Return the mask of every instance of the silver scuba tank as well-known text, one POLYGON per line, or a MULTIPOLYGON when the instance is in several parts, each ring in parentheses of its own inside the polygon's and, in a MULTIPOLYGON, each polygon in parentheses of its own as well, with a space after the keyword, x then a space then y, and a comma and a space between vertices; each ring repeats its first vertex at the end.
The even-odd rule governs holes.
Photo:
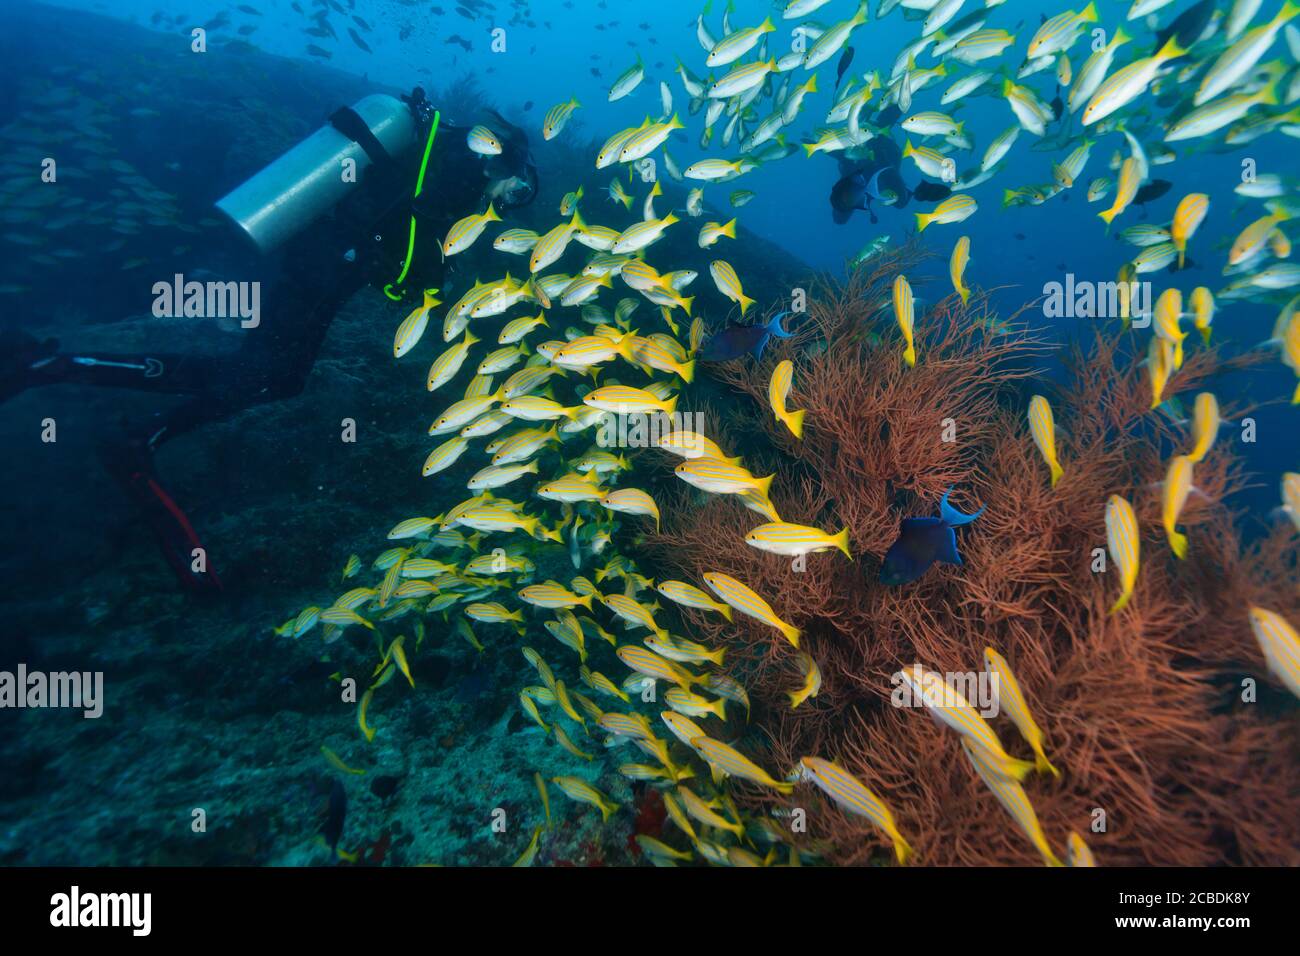
MULTIPOLYGON (((328 124, 312 134, 218 201, 215 206, 263 253, 270 252, 309 225, 345 198, 356 183, 343 175, 348 159, 355 163, 356 182, 372 161, 361 146, 328 124)), ((418 128, 406 104, 387 94, 373 94, 358 101, 352 109, 366 124, 391 157, 398 158, 414 147, 418 128)))

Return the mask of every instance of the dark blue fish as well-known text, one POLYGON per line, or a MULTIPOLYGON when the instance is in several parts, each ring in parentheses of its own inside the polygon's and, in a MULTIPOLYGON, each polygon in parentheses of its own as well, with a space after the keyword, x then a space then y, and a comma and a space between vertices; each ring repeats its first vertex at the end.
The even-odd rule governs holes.
POLYGON ((705 362, 721 362, 736 359, 746 354, 753 354, 756 359, 760 359, 768 341, 774 335, 780 338, 790 338, 794 333, 783 330, 782 321, 789 312, 780 312, 766 324, 747 326, 731 326, 711 337, 702 345, 701 356, 705 362))
POLYGON ((838 62, 835 86, 835 92, 837 93, 844 75, 852 61, 854 56, 854 48, 849 46, 844 49, 838 62))
POLYGON ((940 517, 906 518, 902 520, 899 537, 886 554, 881 567, 880 582, 889 585, 903 585, 919 579, 935 561, 957 565, 961 565, 954 528, 972 522, 984 512, 983 506, 977 513, 968 515, 960 513, 948 503, 951 487, 944 495, 940 503, 940 517))
POLYGON ((876 170, 868 176, 868 171, 855 171, 837 181, 832 188, 830 199, 833 219, 838 225, 847 223, 855 210, 867 211, 873 223, 877 222, 877 218, 871 208, 871 199, 881 200, 879 180, 885 169, 881 168, 876 170))

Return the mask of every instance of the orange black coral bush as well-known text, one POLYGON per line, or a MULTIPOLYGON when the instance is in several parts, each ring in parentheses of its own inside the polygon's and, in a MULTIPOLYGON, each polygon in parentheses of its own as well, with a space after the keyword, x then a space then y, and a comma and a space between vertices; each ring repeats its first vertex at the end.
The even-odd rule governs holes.
MULTIPOLYGON (((1229 501, 1246 479, 1227 441, 1195 468, 1197 488, 1181 519, 1192 545, 1186 561, 1174 559, 1161 532, 1159 487, 1169 456, 1188 441, 1183 430, 1150 411, 1150 390, 1131 333, 1098 337, 1068 355, 1063 386, 1052 392, 1064 478, 1052 489, 1022 412, 1049 348, 1025 332, 990 333, 981 295, 965 307, 951 295, 916 321, 917 366, 907 368, 888 307, 890 283, 901 270, 915 277, 924 257, 910 246, 859 270, 842 286, 823 282, 812 294, 799 337, 773 345, 760 364, 748 359, 713 369, 735 396, 715 437, 722 445, 765 431, 765 448, 744 451, 754 474, 776 473, 771 498, 784 520, 849 532, 855 562, 834 551, 808 556, 804 569, 746 545, 743 534, 763 519, 727 497, 702 500, 684 489, 664 508, 664 530, 646 541, 660 575, 699 582, 704 571, 724 571, 747 583, 804 632, 800 644, 820 664, 821 694, 792 711, 787 693, 801 683, 794 650, 777 631, 747 619, 694 614, 690 626, 728 649, 727 668, 745 683, 754 702, 748 749, 781 774, 805 754, 837 759, 889 803, 920 864, 1036 864, 1041 858, 967 764, 956 736, 919 710, 890 706, 891 675, 916 661, 941 673, 979 670, 986 645, 1000 651, 1016 673, 1062 777, 1032 776, 1024 786, 1057 853, 1071 829, 1084 835, 1101 865, 1300 864, 1300 711, 1267 675, 1245 611, 1255 601, 1300 621, 1296 535, 1287 524, 1244 549, 1229 501), (950 485, 961 510, 989 509, 959 535, 963 566, 937 565, 913 585, 893 589, 877 583, 879 560, 896 537, 902 516, 937 514, 937 500, 950 485), (1105 548, 1104 505, 1111 493, 1131 500, 1141 525, 1142 563, 1134 598, 1125 612, 1106 613, 1118 592, 1117 576, 1093 571, 1094 549, 1105 548), (790 407, 808 410, 803 441, 795 440, 767 409, 767 384, 776 361, 796 363, 790 407), (1245 677, 1259 683, 1259 703, 1241 700, 1245 677)), ((790 837, 835 863, 858 864, 887 858, 887 840, 865 820, 845 815, 807 786, 793 800, 808 811, 808 832, 790 837)), ((1213 351, 1191 355, 1166 392, 1193 391, 1217 369, 1213 351)), ((1010 722, 1000 717, 993 725, 1014 756, 1033 758, 1010 722)), ((788 803, 790 798, 748 793, 753 808, 788 803)))

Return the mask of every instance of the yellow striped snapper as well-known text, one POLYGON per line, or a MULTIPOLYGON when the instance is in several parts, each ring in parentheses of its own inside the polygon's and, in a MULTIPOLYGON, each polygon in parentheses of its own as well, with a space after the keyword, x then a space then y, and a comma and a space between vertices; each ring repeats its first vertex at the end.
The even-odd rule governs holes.
POLYGON ((1049 56, 1063 52, 1071 47, 1088 22, 1096 22, 1098 18, 1095 2, 1090 1, 1087 6, 1077 13, 1070 11, 1054 16, 1042 23, 1030 41, 1027 50, 1027 58, 1032 59, 1049 56))
POLYGON ((464 338, 438 356, 429 367, 429 380, 425 384, 430 392, 436 392, 458 375, 469 353, 469 347, 479 341, 467 328, 464 338))
POLYGON ((643 640, 647 647, 664 657, 677 663, 694 664, 703 661, 709 661, 721 667, 725 654, 725 648, 711 649, 701 644, 665 633, 648 637, 643 640))
POLYGON ((497 488, 515 481, 527 474, 538 474, 538 466, 536 461, 532 461, 525 464, 497 465, 490 465, 482 469, 473 475, 466 484, 470 490, 479 490, 497 488))
POLYGON ((949 269, 950 279, 964 306, 968 301, 970 293, 963 281, 964 273, 969 261, 970 239, 963 235, 957 241, 950 256, 949 269))
POLYGON ((1115 198, 1110 208, 1098 214, 1108 225, 1113 222, 1114 218, 1127 209, 1135 196, 1141 183, 1139 162, 1131 156, 1123 160, 1120 170, 1115 198))
POLYGON ((1049 762, 1044 752, 1043 733, 1034 720, 1019 684, 1006 660, 997 651, 987 646, 984 650, 985 669, 989 674, 994 675, 998 706, 1012 721, 1036 754, 1036 769, 1041 773, 1049 773, 1059 778, 1059 772, 1049 762))
POLYGON ((609 510, 621 513, 654 517, 657 531, 660 525, 660 515, 658 507, 651 496, 642 490, 634 488, 612 490, 599 499, 601 505, 609 510))
POLYGON ((664 700, 672 710, 680 714, 696 717, 701 717, 713 715, 725 721, 725 699, 711 701, 677 686, 665 691, 664 700))
POLYGON ((699 589, 682 581, 666 581, 659 584, 656 590, 666 598, 684 606, 699 609, 716 611, 720 613, 729 621, 733 619, 732 609, 729 605, 716 602, 709 598, 707 594, 699 589))
POLYGON ((1067 839, 1067 865, 1071 867, 1096 867, 1096 862, 1091 851, 1078 833, 1072 830, 1067 839))
POLYGON ((699 682, 699 678, 685 669, 646 648, 630 645, 625 645, 614 651, 620 660, 630 668, 638 673, 652 678, 665 680, 687 689, 693 684, 699 682))
POLYGON ((1140 274, 1159 271, 1172 264, 1176 259, 1177 251, 1172 242, 1154 245, 1144 249, 1131 261, 1136 273, 1140 274))
POLYGON ((576 98, 572 98, 568 101, 558 104, 549 110, 544 119, 542 130, 544 140, 549 141, 560 134, 575 110, 582 106, 576 98))
MULTIPOLYGON (((581 229, 573 234, 573 239, 581 245, 596 251, 608 253, 612 249, 620 234, 618 230, 603 226, 584 224, 581 229)), ((570 280, 565 276, 565 281, 561 281, 557 278, 552 280, 547 287, 548 293, 553 296, 559 294, 570 280)))
POLYGON ((1172 458, 1165 479, 1162 498, 1162 523, 1167 535, 1171 549, 1178 558, 1185 558, 1188 544, 1186 535, 1177 532, 1176 525, 1190 493, 1194 489, 1193 480, 1193 464, 1187 456, 1177 455, 1172 458))
POLYGON ((779 793, 786 794, 793 792, 794 784, 776 780, 760 767, 742 754, 730 746, 707 736, 698 736, 689 743, 714 770, 726 776, 739 778, 775 790, 779 793))
POLYGON ((1298 531, 1300 529, 1300 473, 1288 472, 1283 475, 1281 483, 1281 497, 1283 503, 1280 508, 1281 513, 1289 518, 1298 531))
POLYGON ((786 408, 786 402, 792 386, 793 372, 793 362, 787 359, 779 363, 773 371, 769 384, 768 393, 769 405, 778 421, 782 422, 796 438, 801 439, 804 419, 806 414, 804 410, 791 411, 786 408))
POLYGON ((1215 311, 1215 303, 1213 295, 1206 286, 1198 286, 1192 292, 1190 298, 1194 327, 1199 331, 1205 344, 1208 345, 1210 341, 1212 324, 1215 311))
POLYGON ((1078 179, 1089 159, 1093 140, 1086 140, 1074 150, 1059 164, 1054 169, 1054 176, 1058 184, 1064 188, 1071 188, 1078 179))
POLYGON ((1095 123, 1127 105, 1145 92, 1161 67, 1167 62, 1183 55, 1186 51, 1178 44, 1176 36, 1171 36, 1155 55, 1137 60, 1108 77, 1100 84, 1083 111, 1082 122, 1085 126, 1095 123))
POLYGON ((791 710, 796 709, 807 700, 817 696, 821 688, 822 678, 821 672, 815 660, 809 655, 803 652, 798 652, 797 656, 803 675, 803 684, 798 690, 787 692, 791 700, 791 710))
POLYGON ((529 718, 533 720, 543 731, 546 735, 550 733, 551 728, 542 716, 533 697, 528 694, 525 690, 521 690, 519 694, 519 700, 521 708, 529 718))
POLYGON ((670 416, 676 408, 677 396, 673 395, 667 399, 657 398, 654 393, 648 390, 619 385, 610 385, 596 389, 584 396, 583 403, 589 407, 619 414, 646 413, 653 411, 661 411, 670 416))
POLYGON ((557 225, 540 238, 534 246, 530 258, 529 267, 531 273, 535 274, 556 261, 563 255, 574 233, 583 229, 585 224, 576 210, 569 222, 557 225))
POLYGON ((510 611, 498 602, 481 602, 468 605, 465 609, 466 617, 485 623, 505 623, 510 622, 520 625, 519 632, 523 633, 522 625, 524 621, 522 611, 510 611))
POLYGON ((859 780, 838 764, 818 757, 805 757, 800 760, 799 768, 801 779, 815 784, 844 810, 866 818, 890 838, 899 864, 906 864, 912 853, 911 847, 902 836, 889 809, 882 800, 859 780))
POLYGON ((817 528, 782 522, 774 522, 758 526, 746 534, 745 541, 758 549, 786 556, 795 556, 821 552, 832 549, 838 549, 852 561, 852 555, 849 548, 847 527, 833 536, 817 528))
POLYGON ((643 249, 662 238, 665 230, 680 220, 671 211, 661 219, 637 222, 620 233, 611 250, 617 254, 631 253, 643 249))
POLYGON ((612 682, 608 677, 601 673, 592 671, 584 665, 580 670, 580 677, 586 685, 596 692, 619 699, 626 703, 630 700, 629 696, 612 682))
POLYGON ((1200 392, 1194 400, 1192 425, 1193 447, 1186 457, 1193 465, 1203 460, 1213 445, 1221 422, 1217 400, 1211 392, 1200 392))
POLYGON ((1252 629, 1259 643, 1269 669, 1293 695, 1300 699, 1300 639, 1295 628, 1281 614, 1252 605, 1249 612, 1252 629))
POLYGON ((1014 44, 1016 37, 1003 29, 980 29, 966 36, 954 45, 950 53, 951 58, 969 64, 998 56, 1008 47, 1014 44))
POLYGON ((955 731, 965 740, 970 740, 976 749, 997 767, 1000 773, 1021 781, 1034 768, 1034 764, 1011 757, 1002 746, 997 735, 987 721, 956 688, 945 682, 943 676, 935 672, 927 671, 917 663, 899 672, 902 680, 908 685, 914 701, 920 701, 937 721, 955 731))
POLYGON ((631 94, 641 83, 644 79, 644 66, 639 56, 636 63, 616 79, 610 90, 608 97, 608 102, 614 102, 631 94))
MULTIPOLYGON (((718 805, 717 801, 710 803, 705 801, 690 789, 679 785, 676 792, 687 814, 701 824, 730 832, 739 837, 743 836, 744 828, 740 823, 727 820, 714 811, 713 807, 718 805)), ((665 794, 666 805, 669 794, 665 794)))
POLYGON ((618 161, 622 163, 630 163, 649 155, 662 145, 673 131, 685 128, 678 116, 674 113, 668 122, 654 123, 639 130, 625 142, 619 152, 618 161))
POLYGON ((633 740, 653 738, 653 733, 646 717, 638 713, 626 714, 615 712, 605 712, 597 722, 602 728, 616 737, 626 737, 633 740))
POLYGON ((647 338, 633 337, 632 359, 636 362, 662 372, 677 374, 685 383, 689 383, 694 379, 695 360, 685 361, 685 354, 676 340, 669 337, 656 334, 647 338))
POLYGON ((771 605, 750 588, 734 578, 721 572, 706 572, 703 576, 706 583, 721 600, 742 613, 779 630, 793 646, 797 648, 800 630, 778 617, 771 605))
POLYGON ((489 411, 498 400, 497 395, 490 395, 463 399, 448 407, 434 422, 429 431, 430 435, 442 434, 459 429, 489 411))
POLYGON ((428 324, 430 311, 442 302, 435 297, 436 289, 426 289, 423 293, 422 304, 411 311, 399 325, 394 337, 393 354, 396 359, 402 357, 418 344, 428 324))
POLYGON ((635 839, 643 854, 656 866, 675 866, 676 861, 688 862, 693 859, 692 854, 685 851, 678 850, 646 834, 636 834, 635 839))
POLYGON ((582 779, 570 776, 559 776, 551 778, 551 782, 558 786, 565 795, 576 802, 585 803, 597 808, 601 812, 602 822, 607 821, 610 815, 619 809, 618 805, 609 800, 605 795, 582 779))
POLYGON ((471 151, 483 156, 493 156, 500 155, 503 151, 503 147, 499 137, 488 127, 481 125, 475 125, 467 135, 467 142, 471 151))
POLYGON ((607 492, 599 483, 599 476, 594 473, 583 475, 565 475, 538 486, 533 493, 542 498, 571 504, 583 501, 598 501, 607 492))
POLYGON ((774 32, 775 28, 770 19, 766 17, 763 22, 757 27, 738 30, 724 37, 715 44, 708 54, 705 61, 707 66, 712 67, 727 65, 747 54, 757 44, 764 34, 774 32))
POLYGON ((527 429, 516 433, 500 443, 491 460, 493 465, 502 465, 527 460, 548 443, 559 440, 558 431, 553 425, 550 430, 534 429, 527 429))
POLYGON ((583 187, 579 186, 578 190, 565 194, 561 201, 559 209, 560 215, 567 217, 575 212, 583 196, 583 187))
POLYGON ((404 520, 390 530, 387 536, 389 540, 399 540, 419 536, 423 536, 436 524, 439 518, 417 517, 404 520))
POLYGON ((1153 323, 1153 330, 1158 336, 1174 345, 1174 369, 1180 368, 1183 362, 1183 341, 1186 337, 1180 326, 1182 314, 1182 293, 1175 287, 1164 291, 1156 302, 1153 323))
POLYGON ((1127 499, 1113 494, 1108 500, 1105 513, 1108 552, 1119 571, 1122 588, 1120 595, 1108 612, 1112 614, 1122 610, 1128 603, 1132 595, 1140 566, 1140 537, 1136 516, 1127 499))
POLYGON ((967 756, 981 778, 1041 854, 1046 864, 1053 867, 1062 865, 1051 850, 1032 806, 1020 783, 1005 775, 985 751, 963 738, 962 744, 967 756))
POLYGON ((1154 335, 1149 341, 1147 359, 1147 366, 1153 397, 1150 408, 1156 409, 1163 401, 1163 390, 1174 370, 1173 362, 1174 348, 1173 344, 1154 335))
POLYGON ((1272 81, 1255 92, 1231 94, 1209 102, 1176 119, 1166 127, 1165 142, 1174 142, 1207 136, 1239 120, 1257 105, 1276 106, 1279 102, 1276 89, 1276 82, 1272 81))
POLYGON ((708 248, 714 245, 720 238, 724 237, 732 239, 736 239, 736 219, 732 218, 727 224, 720 224, 716 222, 709 222, 702 226, 699 233, 697 243, 700 248, 708 248))
POLYGON ((970 196, 962 194, 953 194, 941 202, 929 213, 916 213, 918 232, 923 232, 930 223, 950 223, 961 222, 973 215, 978 208, 976 201, 970 196))
POLYGON ((750 170, 752 166, 743 159, 732 161, 714 158, 699 161, 687 167, 683 172, 684 178, 700 181, 716 181, 729 179, 740 175, 750 170))
POLYGON ((895 279, 892 286, 892 299, 895 318, 906 343, 903 356, 906 363, 910 368, 916 364, 916 354, 913 335, 914 323, 914 299, 910 285, 901 273, 895 279))
POLYGON ((981 164, 981 170, 986 172, 993 169, 1007 154, 1014 144, 1022 128, 1018 124, 1010 127, 992 141, 984 154, 981 164))
POLYGON ((758 478, 741 466, 710 458, 687 458, 674 469, 675 474, 689 484, 709 493, 720 494, 739 494, 752 489, 767 495, 774 476, 758 478))
POLYGON ((772 71, 776 71, 776 59, 769 59, 765 61, 757 61, 736 67, 707 87, 705 96, 711 99, 728 99, 758 87, 772 71))
POLYGON ((551 359, 555 364, 567 368, 581 370, 610 361, 618 357, 631 358, 631 341, 625 341, 623 336, 619 335, 617 339, 600 335, 578 337, 571 341, 555 352, 551 359))
POLYGON ((1231 87, 1246 77, 1273 44, 1277 35, 1285 24, 1300 14, 1300 5, 1290 0, 1286 0, 1276 16, 1271 20, 1247 32, 1221 54, 1205 74, 1193 99, 1193 106, 1201 106, 1231 87))
POLYGON ((1054 415, 1047 399, 1040 395, 1036 395, 1031 398, 1028 411, 1028 419, 1033 440, 1049 469, 1051 476, 1051 485, 1053 489, 1064 472, 1058 460, 1055 439, 1054 415))
POLYGON ((940 98, 940 105, 947 105, 960 101, 976 92, 989 83, 996 76, 992 71, 984 70, 976 70, 961 77, 952 83, 940 98))
POLYGON ((444 256, 455 255, 468 249, 482 234, 489 223, 502 221, 491 203, 484 214, 473 214, 463 218, 452 226, 443 242, 442 249, 444 256))
POLYGON ((833 57, 848 41, 853 31, 859 26, 867 22, 869 18, 867 2, 863 2, 851 18, 833 25, 819 36, 804 58, 803 65, 805 69, 811 70, 833 57))
POLYGON ((1252 258, 1260 252, 1279 223, 1287 220, 1290 214, 1284 209, 1279 206, 1270 208, 1270 214, 1256 220, 1243 229, 1234 241, 1228 256, 1228 266, 1234 266, 1252 258))
POLYGON ((566 407, 553 400, 538 396, 528 395, 521 395, 501 403, 501 410, 512 417, 527 421, 547 421, 563 418, 575 419, 581 410, 580 407, 566 407))
POLYGON ((476 374, 482 376, 494 375, 509 369, 531 354, 526 347, 506 346, 490 352, 479 365, 476 370, 476 374))
POLYGON ((1142 248, 1169 242, 1172 238, 1169 228, 1147 223, 1143 223, 1125 229, 1120 232, 1119 238, 1132 245, 1142 248))
POLYGON ((924 146, 915 147, 908 138, 902 153, 903 158, 910 157, 921 172, 926 175, 947 182, 952 182, 956 179, 955 161, 932 148, 924 146))
POLYGON ((1067 105, 1070 112, 1075 113, 1091 99, 1109 71, 1118 48, 1132 39, 1120 26, 1103 48, 1092 53, 1075 75, 1073 84, 1069 89, 1067 105))
POLYGON ((1003 97, 1008 101, 1013 113, 1023 129, 1037 136, 1043 136, 1047 125, 1055 118, 1051 107, 1044 103, 1027 87, 1019 85, 1009 78, 1004 78, 1001 92, 1003 97))
POLYGON ((610 594, 602 597, 602 601, 609 610, 630 625, 647 628, 660 638, 668 637, 668 632, 656 623, 650 610, 630 596, 622 594, 610 594))
POLYGON ((951 116, 938 112, 929 111, 915 113, 902 121, 899 125, 908 133, 923 136, 948 136, 964 129, 964 123, 954 120, 951 116))
POLYGON ((555 541, 560 541, 559 533, 541 527, 539 518, 528 516, 521 516, 503 508, 482 506, 469 509, 457 517, 456 522, 478 531, 489 532, 511 531, 520 529, 531 535, 540 531, 543 538, 555 541))

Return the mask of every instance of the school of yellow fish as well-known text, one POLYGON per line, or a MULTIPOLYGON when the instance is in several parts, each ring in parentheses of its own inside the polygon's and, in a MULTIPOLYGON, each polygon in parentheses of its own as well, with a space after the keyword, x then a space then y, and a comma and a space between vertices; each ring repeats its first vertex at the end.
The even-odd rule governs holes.
MULTIPOLYGON (((796 767, 765 768, 733 746, 749 717, 747 690, 724 670, 724 652, 681 637, 672 604, 732 620, 737 610, 799 649, 800 631, 759 594, 721 568, 696 581, 652 581, 612 545, 618 520, 660 523, 659 507, 647 491, 625 484, 629 459, 596 439, 611 416, 673 415, 707 330, 687 294, 698 273, 656 259, 654 244, 682 220, 656 207, 663 188, 644 161, 689 187, 684 215, 704 217, 704 191, 801 151, 782 134, 828 85, 815 74, 869 24, 867 4, 829 27, 806 18, 829 0, 791 0, 781 13, 802 40, 790 54, 768 55, 773 22, 733 29, 728 10, 716 35, 702 13, 696 24, 707 77, 677 66, 692 116, 703 113, 702 147, 738 145, 738 158, 708 158, 680 170, 667 148, 683 125, 667 83, 661 84, 662 115, 609 136, 594 158, 597 169, 615 169, 608 193, 621 224, 600 224, 604 211, 584 210, 582 188, 564 196, 553 228, 543 234, 503 224, 493 207, 456 223, 441 246, 449 258, 485 241, 515 265, 444 303, 432 289, 398 326, 392 352, 400 361, 432 356, 426 387, 441 400, 427 432, 438 441, 421 467, 426 477, 447 471, 468 453, 482 462, 466 483, 467 495, 437 515, 407 517, 389 531, 390 546, 368 564, 372 581, 287 620, 276 633, 300 638, 319 626, 325 642, 407 620, 412 634, 377 643, 378 660, 357 710, 360 733, 370 742, 375 695, 396 676, 415 686, 409 662, 431 626, 452 628, 482 654, 508 638, 537 676, 519 691, 519 708, 570 758, 587 765, 612 758, 622 776, 658 788, 676 833, 671 842, 640 834, 640 850, 655 865, 800 863, 781 814, 742 816, 731 794, 736 781, 784 795, 811 784, 843 811, 870 820, 902 864, 912 853, 885 800, 827 755, 804 757, 796 767), (537 579, 537 561, 563 560, 565 550, 576 574, 567 581, 537 579), (465 370, 474 372, 463 392, 449 397, 446 389, 465 370), (638 216, 624 222, 643 190, 638 216)), ((1288 24, 1300 10, 1291 0, 1255 25, 1260 0, 1241 0, 1211 15, 1190 37, 1171 33, 1153 54, 1120 63, 1171 0, 1137 0, 1113 32, 1099 29, 1096 4, 1047 19, 1027 38, 984 25, 996 7, 957 0, 882 0, 877 18, 901 6, 921 34, 899 52, 891 70, 846 77, 806 153, 852 151, 875 136, 865 106, 897 105, 909 139, 903 154, 924 176, 954 184, 953 194, 917 219, 917 228, 960 222, 978 210, 966 190, 996 175, 1017 138, 1080 117, 1084 131, 1063 136, 1051 183, 1006 190, 1005 202, 1039 204, 1074 186, 1103 135, 1125 142, 1111 163, 1119 181, 1093 180, 1087 201, 1116 197, 1100 215, 1108 228, 1129 206, 1155 165, 1174 161, 1168 143, 1211 137, 1232 146, 1273 130, 1300 136, 1300 38, 1288 24), (1016 122, 959 178, 953 154, 973 149, 961 123, 941 111, 911 112, 914 96, 950 76, 941 106, 998 86, 1016 122), (1061 118, 1024 81, 1042 71, 1068 91, 1061 118), (1183 88, 1192 102, 1160 128, 1150 122, 1151 102, 1183 88), (1291 61, 1264 60, 1285 28, 1291 61), (1150 157, 1134 130, 1161 144, 1150 157), (1091 55, 1074 52, 1087 35, 1091 55), (998 57, 998 71, 977 65, 998 57)), ((1187 318, 1208 344, 1217 301, 1271 298, 1300 284, 1282 225, 1294 214, 1294 188, 1282 177, 1262 172, 1237 191, 1267 206, 1233 241, 1225 270, 1235 280, 1216 295, 1200 286, 1188 295, 1166 288, 1155 303, 1148 363, 1153 409, 1165 402, 1164 387, 1184 359, 1187 318)), ((1033 763, 1013 758, 976 707, 919 664, 901 672, 929 713, 957 734, 973 769, 1049 866, 1061 864, 1020 782, 1032 771, 1058 775, 1008 661, 988 647, 983 668, 998 679, 1000 708, 1036 756, 1033 763)), ((753 547, 785 556, 853 550, 847 535, 783 522, 769 498, 770 477, 758 477, 703 433, 671 425, 650 435, 683 481, 708 494, 733 495, 762 520, 744 538, 753 547)), ((1188 553, 1178 518, 1221 423, 1218 402, 1208 391, 1195 398, 1189 450, 1171 459, 1163 492, 1163 528, 1175 556, 1188 553)), ((1205 194, 1188 194, 1167 226, 1133 226, 1122 237, 1142 250, 1121 270, 1121 282, 1183 260, 1210 207, 1205 194)), ((1104 504, 1109 550, 1120 588, 1111 613, 1121 613, 1138 587, 1140 534, 1131 503, 1116 494, 1104 504)), ((1300 640, 1292 623, 1263 607, 1247 613, 1273 675, 1300 697, 1300 640)), ((551 820, 548 784, 607 818, 621 809, 586 776, 535 774, 545 814, 515 865, 530 865, 551 820)), ((1046 397, 1032 398, 1027 425, 1055 485, 1071 473, 1058 459, 1053 412, 1046 397)), ((804 412, 789 407, 796 366, 783 360, 772 373, 770 412, 795 441, 804 434, 804 412)), ((891 297, 905 364, 916 365, 914 300, 908 280, 899 274, 891 297)), ((1299 295, 1282 305, 1272 343, 1300 375, 1299 295)), ((800 649, 788 689, 792 708, 804 706, 821 688, 819 663, 800 649)), ((752 303, 732 265, 718 258, 708 268, 718 291, 745 313, 752 303)), ((962 236, 949 259, 951 284, 964 303, 971 242, 962 236)), ((548 111, 543 138, 558 137, 580 104, 575 97, 548 111)), ((699 248, 736 238, 735 218, 701 225, 699 248)), ((1283 479, 1283 508, 1300 529, 1300 474, 1283 479)), ((610 102, 624 98, 645 80, 640 59, 610 89, 610 102)), ((1063 855, 1070 866, 1094 865, 1082 836, 1069 833, 1063 855)), ((470 147, 490 154, 495 134, 476 126, 470 147)), ((353 554, 342 580, 361 576, 368 566, 353 554)), ((733 209, 753 196, 744 190, 729 194, 733 209)))

